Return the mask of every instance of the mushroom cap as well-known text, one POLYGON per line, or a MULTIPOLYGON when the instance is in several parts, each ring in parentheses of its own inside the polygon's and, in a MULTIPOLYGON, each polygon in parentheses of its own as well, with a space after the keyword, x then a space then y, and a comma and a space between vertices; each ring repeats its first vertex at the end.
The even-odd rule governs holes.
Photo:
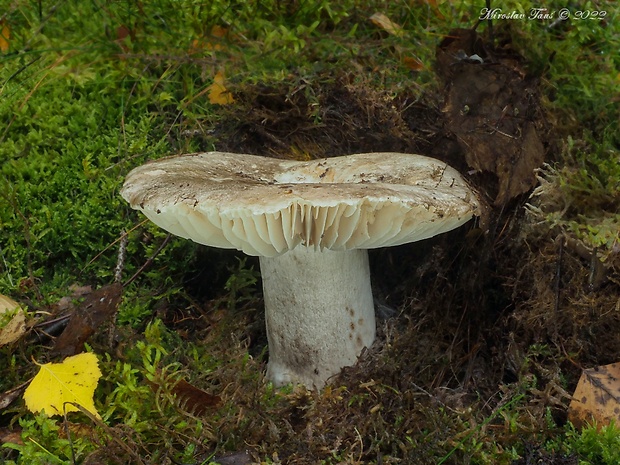
POLYGON ((477 197, 457 171, 439 160, 419 155, 395 153, 368 153, 308 161, 290 161, 243 154, 210 152, 172 156, 149 162, 132 170, 126 178, 121 194, 133 208, 140 210, 153 222, 169 232, 205 245, 242 250, 249 255, 276 256, 300 246, 334 250, 365 249, 398 245, 425 239, 460 226, 477 214, 479 205, 477 197))

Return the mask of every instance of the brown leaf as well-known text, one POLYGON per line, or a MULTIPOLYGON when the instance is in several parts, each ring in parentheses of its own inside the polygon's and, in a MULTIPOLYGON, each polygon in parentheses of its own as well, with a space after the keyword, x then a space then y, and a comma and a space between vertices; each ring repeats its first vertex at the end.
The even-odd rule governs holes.
POLYGON ((66 296, 61 298, 56 304, 58 310, 63 311, 67 310, 73 307, 73 300, 86 296, 92 292, 92 288, 90 285, 82 286, 74 284, 68 287, 72 292, 70 296, 66 296))
POLYGON ((0 52, 5 53, 9 52, 10 44, 10 37, 11 35, 9 26, 5 20, 0 20, 0 52))
POLYGON ((129 45, 128 47, 129 42, 135 40, 135 30, 130 28, 125 25, 120 25, 116 30, 116 37, 117 37, 115 41, 123 51, 123 52, 127 53, 129 50, 129 45))
POLYGON ((372 15, 369 19, 374 25, 382 29, 387 32, 387 33, 398 37, 404 35, 405 32, 402 27, 398 24, 389 19, 385 14, 377 12, 372 15))
POLYGON ((116 312, 120 303, 122 288, 121 283, 115 283, 110 285, 104 286, 92 292, 72 315, 66 328, 55 341, 53 352, 66 356, 75 355, 83 350, 83 345, 96 331, 100 327, 106 322, 112 319, 116 312))
POLYGON ((568 411, 568 419, 578 428, 594 421, 599 426, 607 425, 613 420, 616 424, 620 423, 620 363, 612 364, 584 370, 573 395, 568 411))
POLYGON ((211 30, 211 36, 217 38, 223 38, 228 34, 229 30, 230 29, 217 25, 213 25, 212 29, 211 30))
POLYGON ((194 386, 184 380, 180 380, 172 389, 172 393, 175 394, 180 407, 184 410, 198 416, 204 415, 208 409, 217 405, 221 402, 221 398, 218 396, 210 394, 205 391, 194 386))
POLYGON ((146 379, 145 381, 155 393, 166 392, 174 396, 178 407, 189 413, 198 416, 204 415, 208 409, 216 406, 221 402, 221 398, 217 395, 213 395, 193 385, 182 379, 178 381, 170 381, 170 378, 165 378, 161 376, 161 372, 159 370, 153 380, 146 379), (174 383, 172 388, 169 386, 174 383))
POLYGON ((9 443, 20 445, 24 445, 23 441, 21 437, 22 431, 22 427, 15 427, 15 429, 7 427, 2 427, 4 428, 0 428, 0 444, 4 444, 9 443))
POLYGON ((417 72, 422 71, 425 67, 423 63, 416 57, 410 56, 404 56, 402 59, 403 64, 412 71, 417 72))
POLYGON ((24 383, 1 394, 0 395, 0 410, 7 408, 13 401, 21 396, 29 384, 30 380, 24 383))

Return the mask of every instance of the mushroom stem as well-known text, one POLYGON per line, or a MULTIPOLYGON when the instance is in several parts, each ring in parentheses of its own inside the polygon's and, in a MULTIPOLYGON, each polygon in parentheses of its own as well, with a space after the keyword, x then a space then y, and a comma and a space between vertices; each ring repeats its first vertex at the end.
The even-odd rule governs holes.
POLYGON ((303 384, 309 388, 320 389, 332 375, 339 373, 341 368, 355 364, 364 347, 369 347, 374 341, 376 329, 367 250, 359 249, 345 251, 317 250, 299 245, 291 251, 276 257, 260 257, 266 316, 266 325, 270 355, 266 376, 277 386, 291 382, 303 384))

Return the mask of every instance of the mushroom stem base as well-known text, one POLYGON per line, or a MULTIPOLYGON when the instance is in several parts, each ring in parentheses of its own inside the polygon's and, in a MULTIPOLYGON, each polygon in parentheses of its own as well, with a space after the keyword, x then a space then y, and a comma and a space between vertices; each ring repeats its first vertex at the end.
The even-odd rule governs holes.
POLYGON ((292 382, 303 384, 310 389, 321 389, 329 378, 338 373, 343 367, 353 365, 364 348, 370 346, 374 341, 376 330, 367 250, 353 250, 338 252, 327 250, 319 251, 300 246, 278 257, 259 257, 263 284, 269 352, 267 376, 276 386, 292 382))

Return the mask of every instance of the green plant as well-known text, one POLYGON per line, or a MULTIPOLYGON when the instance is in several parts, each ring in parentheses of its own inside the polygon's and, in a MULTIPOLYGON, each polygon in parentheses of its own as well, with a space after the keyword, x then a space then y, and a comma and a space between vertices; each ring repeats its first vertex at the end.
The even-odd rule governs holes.
POLYGON ((620 216, 617 212, 620 205, 620 152, 609 139, 596 140, 590 133, 586 132, 582 139, 576 140, 570 136, 565 141, 562 157, 565 161, 564 166, 557 168, 548 168, 541 173, 541 186, 536 192, 534 204, 531 210, 535 216, 545 221, 552 227, 558 227, 567 234, 578 239, 591 249, 596 251, 604 262, 615 250, 620 242, 620 216))
POLYGON ((76 438, 70 441, 66 436, 62 420, 48 417, 43 412, 30 418, 24 418, 19 421, 22 431, 21 435, 23 444, 9 443, 3 444, 2 448, 16 450, 20 454, 16 460, 9 459, 2 462, 8 465, 27 464, 42 464, 67 465, 74 463, 73 459, 81 459, 89 452, 93 450, 93 444, 86 438, 76 438))
POLYGON ((440 459, 437 465, 445 464, 458 450, 463 451, 466 456, 473 457, 473 463, 490 464, 497 460, 498 456, 500 455, 500 451, 496 449, 497 444, 488 444, 486 439, 479 440, 478 437, 481 431, 498 416, 503 415, 517 404, 521 402, 524 398, 524 394, 519 394, 504 403, 491 414, 485 418, 480 425, 473 426, 465 436, 445 455, 440 459), (491 450, 489 456, 489 446, 491 450))
POLYGON ((558 453, 568 454, 572 453, 578 456, 580 465, 610 465, 617 464, 620 459, 620 431, 613 423, 609 425, 589 425, 580 430, 576 428, 569 422, 564 429, 564 434, 558 436, 544 445, 545 449, 558 453))
POLYGON ((570 449, 576 452, 580 456, 580 465, 612 465, 620 462, 620 432, 614 424, 605 426, 601 426, 600 431, 596 424, 588 427, 579 432, 570 426, 567 432, 567 442, 570 449))
POLYGON ((229 293, 227 297, 229 311, 235 311, 242 303, 255 300, 255 286, 261 274, 252 267, 247 268, 246 264, 247 258, 237 258, 238 263, 235 267, 230 269, 231 274, 224 287, 229 293))
MULTIPOLYGON (((187 457, 203 441, 208 441, 212 439, 213 434, 208 424, 182 410, 174 392, 174 386, 187 374, 171 352, 178 352, 181 345, 177 337, 166 329, 160 320, 155 320, 146 327, 143 340, 137 341, 134 349, 128 353, 128 361, 115 361, 109 358, 108 362, 109 372, 106 377, 107 387, 103 388, 105 401, 101 409, 103 419, 109 425, 123 425, 123 428, 128 428, 137 448, 146 447, 140 444, 158 443, 157 450, 150 451, 162 455, 170 455, 179 450, 187 457)), ((191 353, 191 347, 187 347, 187 351, 191 353)))

